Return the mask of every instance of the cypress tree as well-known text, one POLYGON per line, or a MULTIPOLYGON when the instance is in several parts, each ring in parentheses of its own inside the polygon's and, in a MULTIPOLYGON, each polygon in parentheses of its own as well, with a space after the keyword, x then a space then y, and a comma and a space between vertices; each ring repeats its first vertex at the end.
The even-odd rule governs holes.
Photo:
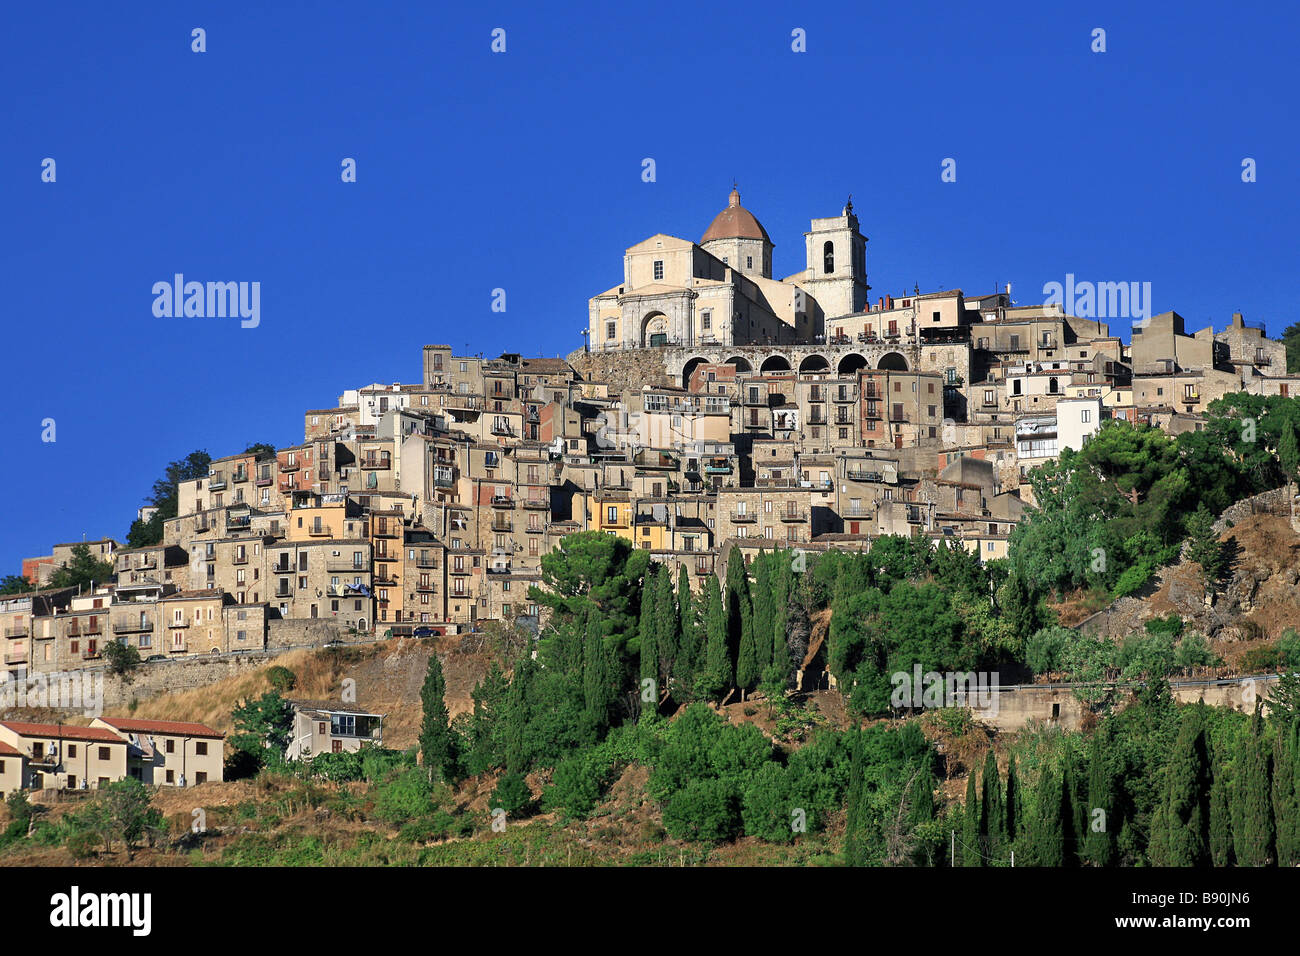
POLYGON ((1086 829, 1084 784, 1075 766, 1075 757, 1068 744, 1062 756, 1062 815, 1064 839, 1063 852, 1064 866, 1076 866, 1080 863, 1086 829))
POLYGON ((695 607, 690 582, 690 571, 684 562, 679 565, 676 597, 678 612, 678 640, 677 653, 673 663, 673 676, 679 695, 684 690, 687 695, 694 682, 694 673, 698 651, 698 637, 695 619, 695 607))
POLYGON ((772 588, 772 605, 773 609, 770 634, 772 645, 772 662, 781 666, 788 674, 798 665, 792 660, 787 638, 790 615, 789 603, 793 595, 793 576, 792 559, 788 551, 782 550, 774 554, 769 578, 772 588))
POLYGON ((726 612, 722 605, 722 598, 716 577, 710 575, 706 580, 707 600, 705 662, 702 675, 702 696, 721 698, 733 684, 733 667, 728 645, 727 634, 726 612))
POLYGON ((641 591, 641 601, 638 625, 639 651, 639 675, 642 680, 648 679, 656 681, 656 692, 659 675, 659 658, 657 644, 656 608, 655 603, 657 572, 657 566, 652 562, 646 571, 641 591))
POLYGON ((421 694, 423 715, 419 740, 422 761, 432 781, 451 776, 453 757, 453 743, 450 728, 449 712, 445 703, 445 679, 439 658, 436 652, 430 655, 421 694))
POLYGON ((1209 834, 1211 860, 1214 867, 1227 867, 1234 863, 1232 828, 1227 761, 1221 741, 1216 741, 1211 751, 1210 827, 1209 834))
POLYGON ((678 616, 671 574, 666 567, 660 569, 656 576, 655 616, 656 632, 656 652, 658 659, 658 675, 660 679, 660 691, 666 686, 667 677, 672 673, 672 665, 676 657, 678 644, 678 616))
POLYGON ((976 793, 976 774, 973 767, 968 775, 966 796, 963 812, 962 845, 961 849, 962 865, 968 867, 981 867, 984 861, 980 849, 980 808, 976 793))
POLYGON ((1120 824, 1114 789, 1114 780, 1102 749, 1101 734, 1095 732, 1089 742, 1087 800, 1086 813, 1087 832, 1084 839, 1083 854, 1085 860, 1095 866, 1103 867, 1115 865, 1116 860, 1116 847, 1113 835, 1120 824))
POLYGON ((1032 864, 1043 867, 1062 867, 1065 863, 1065 827, 1074 825, 1064 819, 1063 810, 1065 802, 1063 773, 1049 761, 1041 769, 1035 795, 1035 812, 1026 835, 1032 864))
POLYGON ((933 776, 928 767, 919 766, 913 775, 907 789, 905 797, 908 806, 907 823, 908 831, 914 840, 911 852, 912 862, 918 865, 930 865, 932 861, 932 847, 921 843, 916 835, 916 830, 934 819, 935 813, 933 776))
POLYGON ((1300 808, 1297 804, 1294 739, 1285 726, 1279 726, 1274 740, 1272 778, 1272 795, 1277 865, 1284 867, 1292 867, 1300 863, 1300 847, 1297 843, 1300 808))
POLYGON ((1234 781, 1232 807, 1234 852, 1239 866, 1267 866, 1274 862, 1274 823, 1272 814, 1270 768, 1270 749, 1264 736, 1258 704, 1250 733, 1240 753, 1234 781))
POLYGON ((1164 856, 1161 865, 1180 867, 1207 866, 1211 861, 1209 842, 1209 768, 1203 714, 1199 708, 1189 708, 1183 715, 1178 735, 1165 770, 1165 794, 1162 835, 1157 854, 1164 856))
POLYGON ((1002 861, 1006 855, 1006 812, 995 752, 991 747, 986 756, 983 773, 982 788, 980 832, 983 838, 983 848, 990 860, 1002 861))
POLYGON ((735 668, 734 673, 735 684, 743 691, 749 690, 756 684, 761 674, 758 669, 753 630, 754 625, 747 573, 743 556, 738 549, 733 549, 728 561, 726 590, 725 594, 726 602, 728 638, 729 648, 734 649, 735 668))
POLYGON ((753 630, 757 671, 760 675, 770 666, 773 661, 770 631, 773 609, 771 587, 772 553, 761 551, 754 562, 755 579, 752 594, 753 630))
POLYGON ((505 721, 506 731, 505 768, 508 773, 526 773, 533 758, 528 731, 531 720, 531 708, 537 665, 528 651, 524 651, 515 664, 507 699, 505 721))
POLYGON ((583 690, 585 707, 589 720, 597 734, 608 726, 610 709, 615 695, 611 677, 612 664, 598 625, 592 625, 587 628, 584 646, 583 690))
POLYGON ((866 809, 864 796, 863 735, 860 727, 853 730, 852 752, 848 788, 846 798, 846 820, 844 850, 845 865, 854 867, 866 865, 866 850, 863 831, 863 819, 866 809))
POLYGON ((1014 754, 1010 754, 1008 758, 1008 768, 1006 786, 1006 825, 1005 830, 1008 842, 1014 847, 1016 841, 1019 835, 1021 807, 1020 785, 1018 779, 1014 754))

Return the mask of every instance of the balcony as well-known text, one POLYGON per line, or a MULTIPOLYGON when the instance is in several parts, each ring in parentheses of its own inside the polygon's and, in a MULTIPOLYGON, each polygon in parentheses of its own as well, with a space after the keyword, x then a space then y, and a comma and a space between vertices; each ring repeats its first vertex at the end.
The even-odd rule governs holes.
POLYGON ((524 530, 528 533, 543 533, 545 530, 545 525, 539 522, 535 523, 530 522, 524 530))
POLYGON ((514 500, 512 496, 506 495, 492 495, 491 502, 492 507, 513 508, 514 504, 514 500))
POLYGON ((709 575, 714 573, 714 564, 711 560, 706 562, 702 561, 696 563, 695 570, 695 574, 701 576, 709 575))
POLYGON ((706 474, 731 474, 733 470, 731 463, 727 461, 715 461, 705 465, 704 470, 706 474))
POLYGON ((436 558, 422 556, 416 559, 415 566, 419 568, 437 569, 438 565, 436 558))
POLYGON ((523 506, 528 509, 544 509, 549 510, 550 506, 550 502, 549 497, 544 498, 540 497, 528 496, 523 501, 523 506))
POLYGON ((82 629, 82 633, 85 635, 97 635, 103 633, 103 625, 99 622, 93 622, 85 625, 82 629))
POLYGON ((808 420, 808 425, 824 425, 828 423, 824 415, 813 413, 808 420))
POLYGON ((209 491, 217 491, 224 490, 227 486, 227 480, 223 477, 213 477, 209 479, 208 485, 209 491))
POLYGON ((458 566, 454 565, 448 568, 448 573, 454 576, 467 576, 472 573, 472 569, 467 566, 462 565, 458 566))
POLYGON ((187 652, 188 646, 187 641, 181 641, 177 642, 173 642, 169 649, 170 652, 179 654, 187 652))
POLYGON ((851 403, 857 401, 856 388, 849 386, 841 386, 834 391, 832 401, 836 403, 851 403))
POLYGON ((246 565, 249 563, 249 559, 246 553, 242 556, 237 554, 231 557, 231 565, 246 565))
POLYGON ((879 482, 883 480, 883 473, 879 471, 869 470, 861 468, 851 468, 846 471, 846 477, 852 480, 856 481, 879 482))
POLYGON ((365 457, 360 462, 360 467, 364 470, 383 470, 391 468, 391 459, 385 455, 380 457, 365 457))
POLYGON ((267 487, 273 484, 274 478, 269 474, 258 477, 255 481, 255 485, 258 487, 267 487))
POLYGON ((513 531, 513 523, 509 518, 495 517, 490 525, 492 532, 501 532, 508 533, 513 531))
POLYGON ((780 513, 780 520, 784 522, 806 522, 808 519, 808 512, 804 509, 786 509, 780 513))
POLYGON ((279 492, 288 492, 293 491, 296 487, 296 477, 292 475, 281 475, 277 484, 279 492))
POLYGON ((746 395, 742 400, 742 404, 746 406, 767 406, 767 399, 765 395, 759 394, 746 393, 746 395))
POLYGON ((30 633, 28 625, 21 625, 20 626, 5 628, 4 635, 7 638, 19 638, 26 637, 30 633))
POLYGON ((373 532, 373 537, 378 538, 400 538, 403 528, 395 523, 389 523, 379 524, 373 532))
POLYGON ((95 647, 88 647, 82 651, 80 655, 83 660, 91 660, 101 658, 101 652, 99 648, 95 647))
POLYGON ((315 537, 331 537, 333 533, 331 528, 326 525, 316 525, 314 524, 308 527, 308 535, 315 537))
MULTIPOLYGON (((273 592, 273 597, 281 599, 287 599, 292 598, 292 590, 283 589, 273 592)), ((178 624, 173 626, 186 626, 178 624)))
MULTIPOLYGON (((188 619, 183 618, 179 620, 174 619, 168 623, 168 629, 186 629, 190 626, 188 619)), ((286 595, 276 595, 279 596, 288 596, 286 595)))
POLYGON ((454 486, 454 476, 451 469, 443 468, 434 468, 433 482, 435 487, 446 488, 450 488, 454 486))
POLYGON ((297 472, 300 467, 300 463, 295 460, 287 460, 279 462, 279 468, 282 473, 290 473, 297 472))
POLYGON ((231 481, 234 483, 241 483, 248 480, 248 474, 243 471, 236 471, 232 476, 231 481))
POLYGON ((493 423, 491 427, 492 434, 501 436, 512 437, 516 437, 516 432, 510 424, 505 422, 493 423))
POLYGON ((1184 393, 1182 401, 1186 403, 1190 403, 1199 402, 1200 400, 1199 392, 1193 392, 1189 393, 1184 393))
POLYGON ((854 507, 850 506, 841 510, 841 517, 846 518, 868 518, 872 516, 872 511, 863 506, 854 507))
POLYGON ((6 664, 26 663, 28 659, 28 652, 25 650, 14 651, 6 652, 4 657, 6 664))
POLYGON ((251 515, 244 515, 242 516, 228 516, 226 523, 227 530, 239 530, 251 528, 251 515))
POLYGON ((212 525, 206 517, 204 517, 195 523, 194 532, 197 533, 204 533, 212 529, 212 525))
POLYGON ((119 622, 112 623, 112 631, 117 634, 138 633, 152 631, 153 627, 153 623, 151 618, 145 618, 131 621, 119 622))
MULTIPOLYGON (((288 563, 281 563, 272 565, 271 572, 277 574, 288 574, 293 573, 294 569, 292 565, 288 563)), ((350 564, 345 567, 350 567, 350 564)))
POLYGON ((731 513, 731 519, 732 523, 752 523, 756 522, 758 516, 756 512, 738 512, 731 513))

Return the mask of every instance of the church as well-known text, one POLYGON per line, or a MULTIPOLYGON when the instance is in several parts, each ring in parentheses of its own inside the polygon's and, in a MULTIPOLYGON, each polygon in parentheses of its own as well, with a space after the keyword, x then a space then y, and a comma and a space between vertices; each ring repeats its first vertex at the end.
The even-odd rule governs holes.
POLYGON ((805 236, 806 268, 781 280, 772 279, 773 242, 757 218, 741 204, 738 188, 732 188, 726 207, 715 217, 698 242, 659 233, 625 250, 622 282, 589 300, 588 348, 593 351, 669 346, 681 347, 810 343, 825 335, 827 319, 863 311, 868 302, 864 238, 850 200, 838 216, 813 220, 805 236))

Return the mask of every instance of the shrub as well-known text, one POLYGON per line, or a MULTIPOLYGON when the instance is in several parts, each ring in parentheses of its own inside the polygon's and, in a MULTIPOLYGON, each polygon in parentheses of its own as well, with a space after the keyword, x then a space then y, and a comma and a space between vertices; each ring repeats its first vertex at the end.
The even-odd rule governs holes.
POLYGON ((433 806, 432 796, 433 790, 425 770, 418 767, 411 767, 397 773, 390 779, 375 788, 375 816, 379 819, 393 823, 402 823, 429 813, 433 806))
POLYGON ((509 815, 519 815, 529 808, 533 801, 531 792, 523 775, 518 773, 507 773, 501 777, 492 795, 492 810, 503 809, 509 815))
POLYGON ((281 665, 275 665, 267 670, 266 675, 267 680, 271 687, 278 692, 283 693, 291 691, 296 687, 297 679, 293 671, 281 665))

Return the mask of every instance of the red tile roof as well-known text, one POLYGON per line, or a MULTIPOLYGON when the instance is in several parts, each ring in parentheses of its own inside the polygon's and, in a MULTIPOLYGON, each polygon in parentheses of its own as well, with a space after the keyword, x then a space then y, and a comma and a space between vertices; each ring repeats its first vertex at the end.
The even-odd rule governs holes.
POLYGON ((5 721, 0 722, 0 726, 22 736, 35 737, 49 737, 59 739, 90 740, 118 743, 125 743, 122 739, 108 729, 55 724, 5 721))
POLYGON ((121 731, 139 733, 168 734, 203 737, 222 738, 222 733, 202 723, 152 720, 116 717, 99 717, 101 721, 121 731))
POLYGON ((25 756, 23 753, 12 746, 0 740, 0 756, 25 756))

